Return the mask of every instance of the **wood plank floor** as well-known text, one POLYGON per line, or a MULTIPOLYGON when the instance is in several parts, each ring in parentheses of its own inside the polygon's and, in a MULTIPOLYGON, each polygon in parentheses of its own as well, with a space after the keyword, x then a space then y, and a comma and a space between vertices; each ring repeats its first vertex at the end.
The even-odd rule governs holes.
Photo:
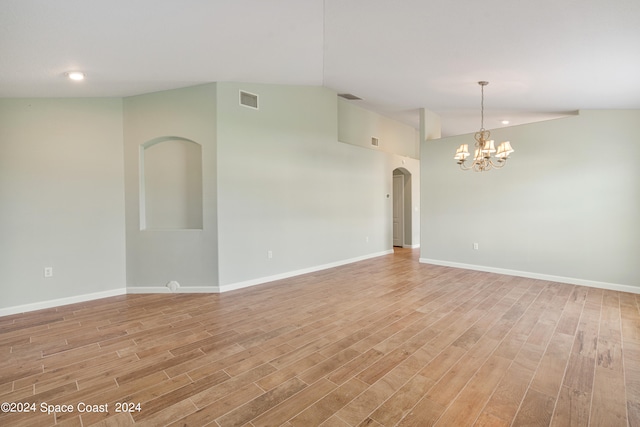
POLYGON ((11 409, 28 409, 27 413, 0 413, 1 426, 122 426, 126 425, 217 426, 548 426, 640 426, 640 295, 428 265, 418 264, 418 251, 397 249, 395 254, 225 294, 128 295, 0 318, 0 402, 13 402, 11 409))

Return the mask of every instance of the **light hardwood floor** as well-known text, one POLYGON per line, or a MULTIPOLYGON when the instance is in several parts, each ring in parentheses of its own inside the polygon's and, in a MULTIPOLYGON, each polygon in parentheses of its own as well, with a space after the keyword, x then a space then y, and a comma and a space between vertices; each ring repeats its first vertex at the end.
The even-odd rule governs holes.
POLYGON ((199 294, 129 295, 0 318, 0 402, 28 403, 31 413, 0 413, 1 426, 175 425, 204 426, 509 426, 640 426, 640 295, 428 265, 417 263, 418 251, 396 250, 396 254, 225 294, 199 294), (43 405, 72 405, 73 412, 42 413, 43 405), (84 405, 107 405, 108 413, 79 412, 84 405), (131 412, 115 412, 122 403, 141 404, 131 412))

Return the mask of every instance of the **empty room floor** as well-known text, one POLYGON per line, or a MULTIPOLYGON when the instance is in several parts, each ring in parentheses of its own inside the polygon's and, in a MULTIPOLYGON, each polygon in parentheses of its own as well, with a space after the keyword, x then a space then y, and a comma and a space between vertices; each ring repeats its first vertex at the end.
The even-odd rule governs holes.
POLYGON ((223 294, 179 294, 127 295, 0 318, 0 403, 0 426, 166 425, 213 426, 527 426, 640 426, 640 295, 418 263, 417 250, 396 249, 395 254, 223 294))

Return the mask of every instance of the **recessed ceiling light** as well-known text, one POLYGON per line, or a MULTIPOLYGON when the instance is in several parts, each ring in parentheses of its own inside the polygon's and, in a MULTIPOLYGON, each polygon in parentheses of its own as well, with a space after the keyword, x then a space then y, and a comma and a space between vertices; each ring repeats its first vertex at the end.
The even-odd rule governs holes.
POLYGON ((504 125, 507 125, 511 122, 508 120, 503 120, 500 122, 504 125))
POLYGON ((81 81, 85 79, 85 74, 81 72, 75 71, 71 71, 66 73, 67 77, 72 80, 77 81, 81 81))

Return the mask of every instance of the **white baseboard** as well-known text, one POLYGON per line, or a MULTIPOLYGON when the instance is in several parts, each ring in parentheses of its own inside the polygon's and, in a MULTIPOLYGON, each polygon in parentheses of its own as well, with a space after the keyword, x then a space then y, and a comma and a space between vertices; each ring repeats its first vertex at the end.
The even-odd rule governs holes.
POLYGON ((219 292, 225 292, 240 289, 265 283, 310 273, 340 266, 377 257, 392 254, 394 249, 389 249, 389 250, 335 262, 297 270, 270 276, 263 277, 235 283, 219 286, 219 292))
POLYGON ((412 245, 404 245, 401 247, 406 248, 413 249, 420 248, 420 244, 414 244, 412 245))
POLYGON ((5 316, 13 314, 23 313, 33 311, 77 303, 126 294, 127 290, 124 288, 121 288, 112 290, 100 292, 56 299, 32 303, 23 305, 4 308, 0 308, 0 316, 5 316))
POLYGON ((172 293, 218 293, 218 286, 195 286, 191 287, 187 286, 182 286, 173 292, 169 288, 165 286, 129 286, 126 290, 126 294, 140 294, 163 293, 167 294, 172 293))
POLYGON ((617 291, 640 294, 640 287, 604 282, 594 281, 583 279, 537 273, 514 270, 468 264, 446 261, 429 259, 420 257, 419 262, 429 264, 480 271, 529 278, 591 287, 617 291))
MULTIPOLYGON (((384 251, 312 267, 288 272, 270 276, 263 277, 221 286, 180 286, 174 293, 220 293, 244 288, 300 275, 336 267, 381 256, 388 255, 393 253, 393 249, 384 251)), ((100 292, 69 297, 4 308, 0 308, 0 316, 4 316, 14 314, 27 312, 98 299, 127 294, 164 293, 172 293, 172 291, 166 286, 129 286, 129 287, 100 292)))

